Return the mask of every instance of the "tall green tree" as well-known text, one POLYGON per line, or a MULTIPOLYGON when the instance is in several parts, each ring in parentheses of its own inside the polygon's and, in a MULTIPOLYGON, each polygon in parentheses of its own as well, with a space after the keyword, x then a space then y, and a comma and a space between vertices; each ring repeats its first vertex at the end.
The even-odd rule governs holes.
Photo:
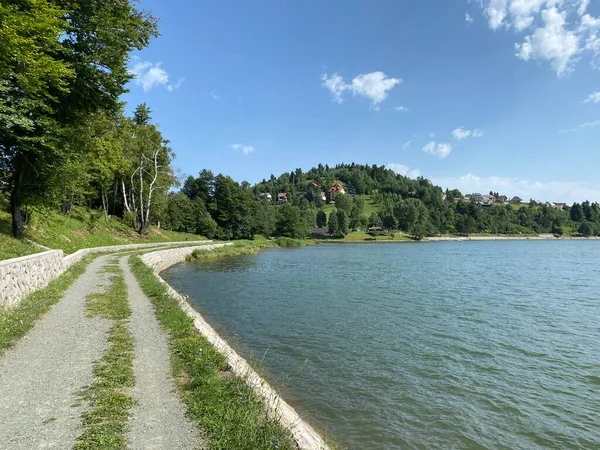
POLYGON ((76 148, 61 145, 65 130, 80 123, 88 116, 98 111, 116 114, 121 107, 119 96, 127 91, 125 86, 132 76, 127 69, 130 50, 145 48, 151 37, 157 35, 156 18, 144 12, 138 11, 133 3, 127 0, 22 0, 0 3, 0 98, 0 174, 3 190, 10 191, 13 235, 22 236, 21 206, 23 201, 34 202, 46 195, 51 187, 47 180, 63 163, 69 164, 74 159, 65 151, 78 152, 76 148))
POLYGON ((25 0, 17 2, 0 2, 0 188, 10 196, 13 235, 18 238, 23 236, 21 208, 22 203, 42 196, 45 192, 44 186, 60 153, 60 137, 62 128, 55 111, 61 99, 69 92, 71 80, 75 78, 75 71, 66 56, 60 41, 68 26, 64 10, 53 2, 42 0, 25 0))
POLYGON ((327 214, 321 209, 317 211, 316 218, 316 223, 317 227, 325 227, 327 223, 327 214))

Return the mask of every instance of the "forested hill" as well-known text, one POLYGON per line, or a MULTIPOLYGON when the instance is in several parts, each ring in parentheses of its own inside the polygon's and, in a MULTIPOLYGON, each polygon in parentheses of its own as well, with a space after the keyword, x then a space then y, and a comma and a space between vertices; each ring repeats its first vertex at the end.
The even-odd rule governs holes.
POLYGON ((208 236, 229 239, 250 238, 255 234, 300 238, 308 236, 315 227, 326 228, 333 237, 342 237, 350 232, 379 226, 390 232, 401 231, 417 239, 442 234, 535 234, 546 233, 590 236, 600 234, 600 206, 587 201, 581 204, 568 205, 540 204, 534 201, 522 203, 516 199, 511 204, 499 193, 466 197, 458 190, 443 190, 422 177, 415 180, 400 175, 382 166, 357 165, 353 163, 332 167, 320 165, 305 172, 300 169, 261 181, 253 186, 246 182, 239 184, 230 177, 204 170, 196 177, 187 177, 180 192, 170 194, 165 215, 165 225, 177 231, 194 231, 208 236))
MULTIPOLYGON (((126 116, 122 97, 134 75, 128 69, 132 51, 144 49, 158 33, 158 18, 138 9, 134 1, 36 1, 0 2, 0 185, 0 208, 9 203, 12 234, 19 238, 26 237, 31 217, 47 215, 48 210, 73 217, 75 205, 94 210, 82 212, 92 230, 99 215, 106 221, 119 220, 145 238, 153 225, 224 239, 252 238, 255 234, 304 238, 320 227, 319 234, 339 238, 355 230, 377 227, 379 232, 393 233, 399 230, 414 238, 440 234, 527 234, 540 233, 600 235, 600 207, 596 204, 585 203, 565 206, 495 202, 475 196, 465 200, 458 190, 444 192, 424 178, 413 180, 380 166, 344 164, 333 167, 320 165, 305 172, 299 169, 252 185, 204 170, 180 184, 173 168, 174 154, 145 104, 138 105, 131 117, 126 116)), ((5 220, 0 220, 0 234, 6 229, 5 220)))

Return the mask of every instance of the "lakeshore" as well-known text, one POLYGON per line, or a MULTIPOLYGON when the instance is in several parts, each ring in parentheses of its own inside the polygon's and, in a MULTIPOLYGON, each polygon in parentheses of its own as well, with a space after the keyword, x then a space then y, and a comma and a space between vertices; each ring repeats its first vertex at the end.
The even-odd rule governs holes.
POLYGON ((505 447, 518 448, 548 446, 548 434, 564 448, 577 448, 577 439, 583 439, 592 449, 600 440, 585 412, 594 401, 595 377, 588 364, 598 360, 591 336, 597 336, 594 276, 597 263, 597 241, 567 240, 537 244, 537 240, 480 241, 466 246, 450 240, 436 245, 379 246, 319 245, 289 251, 278 249, 193 264, 181 264, 166 270, 162 275, 216 329, 231 342, 242 357, 258 356, 270 382, 284 383, 286 400, 345 448, 464 448, 475 442, 488 448, 505 447), (586 278, 575 296, 569 286, 583 274, 586 278), (566 377, 577 403, 562 394, 566 377), (337 271, 314 271, 315 261, 337 271), (551 299, 538 289, 541 284, 554 293, 551 299), (539 410, 532 398, 543 399, 546 408, 539 410), (581 423, 589 432, 584 433, 573 423, 581 423), (581 353, 573 354, 568 349, 576 345, 581 353), (558 420, 559 431, 548 425, 558 420))

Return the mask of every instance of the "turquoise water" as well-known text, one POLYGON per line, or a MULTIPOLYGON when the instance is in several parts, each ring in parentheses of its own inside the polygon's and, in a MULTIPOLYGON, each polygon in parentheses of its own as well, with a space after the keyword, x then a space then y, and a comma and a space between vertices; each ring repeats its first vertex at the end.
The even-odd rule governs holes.
POLYGON ((313 424, 343 446, 351 449, 450 448, 600 448, 600 241, 497 241, 489 242, 449 242, 402 244, 324 245, 287 250, 269 250, 255 255, 197 264, 180 264, 162 274, 175 289, 190 296, 197 309, 246 357, 253 355, 286 399, 313 424))

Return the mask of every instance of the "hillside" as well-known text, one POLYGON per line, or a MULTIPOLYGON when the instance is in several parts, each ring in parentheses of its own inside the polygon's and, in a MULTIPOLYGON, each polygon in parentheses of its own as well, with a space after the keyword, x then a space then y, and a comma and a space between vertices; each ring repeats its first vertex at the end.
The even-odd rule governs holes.
MULTIPOLYGON (((94 211, 81 207, 76 207, 70 215, 63 215, 51 209, 32 209, 30 219, 25 230, 25 238, 52 249, 62 249, 68 254, 83 248, 113 245, 194 240, 199 240, 204 238, 198 235, 160 229, 152 227, 147 237, 142 238, 132 228, 120 219, 112 217, 106 220, 101 211, 94 211)), ((43 251, 41 247, 27 241, 13 238, 10 233, 11 229, 10 215, 6 203, 0 203, 0 260, 22 256, 43 251)))

